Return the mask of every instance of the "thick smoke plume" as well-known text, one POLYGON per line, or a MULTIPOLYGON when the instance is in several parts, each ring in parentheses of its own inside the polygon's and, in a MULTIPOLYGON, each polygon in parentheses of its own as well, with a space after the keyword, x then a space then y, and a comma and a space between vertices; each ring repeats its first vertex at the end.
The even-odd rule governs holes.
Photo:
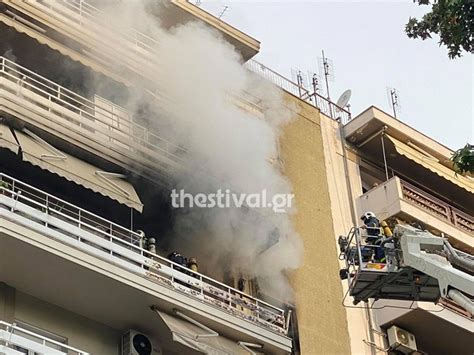
MULTIPOLYGON (((169 29, 162 28, 156 15, 161 9, 155 2, 126 1, 112 4, 105 13, 107 23, 125 30, 135 28, 158 40, 154 46, 153 69, 144 68, 145 74, 150 80, 149 89, 159 97, 158 104, 152 96, 136 92, 128 102, 129 109, 136 110, 145 103, 154 108, 146 118, 149 127, 176 144, 185 147, 188 152, 185 156, 185 170, 173 172, 173 187, 192 193, 206 193, 229 189, 233 192, 256 193, 266 189, 268 195, 291 193, 291 186, 281 172, 281 167, 275 160, 279 154, 277 147, 280 129, 291 117, 277 90, 269 84, 249 73, 243 66, 240 56, 231 45, 224 41, 220 34, 199 23, 189 23, 169 29), (263 109, 264 117, 258 117, 236 105, 238 97, 258 98, 258 105, 263 109)), ((228 274, 249 278, 256 277, 262 292, 287 301, 291 298, 291 289, 287 281, 287 272, 298 267, 301 259, 302 244, 291 223, 291 213, 275 213, 270 209, 232 208, 193 208, 176 210, 172 239, 172 248, 180 251, 183 255, 197 257, 202 272, 218 277, 228 274), (268 249, 271 239, 279 241, 268 249)))

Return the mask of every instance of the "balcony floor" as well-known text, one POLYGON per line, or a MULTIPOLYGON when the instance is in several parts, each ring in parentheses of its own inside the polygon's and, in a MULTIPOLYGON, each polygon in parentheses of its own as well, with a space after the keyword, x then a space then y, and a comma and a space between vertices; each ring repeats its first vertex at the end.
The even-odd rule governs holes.
POLYGON ((219 315, 219 312, 206 312, 206 305, 196 303, 184 295, 178 295, 174 292, 142 278, 132 273, 126 272, 114 265, 85 254, 59 242, 43 237, 39 234, 17 224, 2 218, 0 226, 0 280, 28 294, 119 330, 137 328, 149 334, 155 334, 162 340, 165 347, 176 349, 176 344, 169 344, 169 329, 160 329, 158 316, 148 307, 155 305, 165 312, 171 313, 173 308, 177 308, 221 334, 230 338, 251 342, 261 342, 265 344, 265 352, 273 354, 285 354, 284 348, 290 349, 291 343, 289 338, 282 336, 263 339, 262 335, 265 331, 249 324, 239 328, 229 326, 232 322, 239 321, 228 315, 219 315))

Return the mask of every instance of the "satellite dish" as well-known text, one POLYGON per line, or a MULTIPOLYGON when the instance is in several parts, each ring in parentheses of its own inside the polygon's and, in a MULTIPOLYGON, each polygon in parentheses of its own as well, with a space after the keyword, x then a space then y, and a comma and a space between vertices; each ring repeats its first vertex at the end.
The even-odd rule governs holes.
POLYGON ((337 101, 336 105, 341 108, 345 108, 348 104, 351 97, 351 93, 352 93, 350 89, 349 89, 345 91, 344 91, 337 101))

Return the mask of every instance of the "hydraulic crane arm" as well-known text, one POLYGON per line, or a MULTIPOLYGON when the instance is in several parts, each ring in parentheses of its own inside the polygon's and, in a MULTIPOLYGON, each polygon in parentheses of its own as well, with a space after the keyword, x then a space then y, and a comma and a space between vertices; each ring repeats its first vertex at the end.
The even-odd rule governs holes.
POLYGON ((349 282, 350 295, 354 297, 354 304, 370 299, 391 299, 436 302, 441 298, 449 298, 470 313, 474 315, 474 279, 473 275, 474 265, 474 260, 473 256, 454 249, 445 238, 438 237, 424 231, 405 225, 397 225, 394 230, 393 238, 384 238, 381 233, 381 242, 376 245, 371 245, 364 243, 365 230, 361 228, 354 228, 348 236, 339 238, 340 252, 340 258, 346 260, 346 268, 340 271, 341 278, 348 278, 349 282), (383 262, 374 260, 374 250, 378 248, 383 251, 385 257, 383 262))
POLYGON ((425 231, 421 231, 409 226, 397 225, 394 231, 395 235, 400 237, 400 244, 403 257, 403 264, 434 278, 438 281, 441 297, 446 297, 450 298, 474 315, 474 304, 468 297, 474 297, 474 276, 455 268, 448 260, 470 271, 474 268, 474 263, 468 258, 461 258, 447 240, 443 238, 437 237, 425 231), (438 253, 444 253, 447 257, 447 259, 440 256, 438 253))

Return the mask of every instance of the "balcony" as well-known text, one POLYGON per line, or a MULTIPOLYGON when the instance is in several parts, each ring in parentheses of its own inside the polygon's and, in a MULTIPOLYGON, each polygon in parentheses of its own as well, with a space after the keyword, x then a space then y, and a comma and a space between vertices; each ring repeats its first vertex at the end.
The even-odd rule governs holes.
POLYGON ((178 310, 216 331, 238 341, 261 342, 270 353, 283 353, 291 350, 291 339, 287 337, 288 323, 285 311, 239 291, 206 276, 192 271, 140 247, 141 235, 131 230, 118 225, 6 175, 0 173, 0 245, 2 265, 0 269, 0 278, 9 284, 45 300, 113 327, 126 329, 134 324, 150 331, 156 330, 156 320, 150 306, 169 313, 178 310), (126 308, 129 312, 116 312, 126 308), (95 297, 90 298, 91 289, 95 297), (42 265, 41 269, 34 265, 42 265))
MULTIPOLYGON (((126 28, 118 26, 111 28, 111 22, 107 17, 107 12, 83 0, 64 0, 60 1, 52 0, 30 1, 3 0, 9 7, 10 17, 14 17, 18 11, 21 19, 26 15, 28 19, 21 22, 30 24, 34 22, 39 23, 35 27, 46 32, 45 28, 51 29, 64 36, 72 39, 82 47, 82 52, 92 59, 96 59, 103 64, 119 61, 138 74, 143 73, 143 68, 148 66, 153 62, 157 40, 132 27, 126 28), (97 37, 98 32, 101 36, 97 37)), ((194 5, 182 0, 172 0, 169 5, 162 8, 157 14, 163 27, 170 28, 183 23, 197 21, 221 33, 226 40, 233 45, 246 61, 259 51, 259 42, 194 5)))
MULTIPOLYGON (((64 54, 96 70, 127 84, 130 84, 125 78, 109 71, 111 63, 115 63, 121 68, 125 67, 133 71, 135 75, 142 76, 148 71, 154 72, 153 65, 153 58, 156 54, 156 46, 159 41, 133 28, 124 29, 120 28, 111 29, 104 25, 105 17, 101 10, 82 0, 69 0, 57 1, 45 0, 23 4, 11 0, 6 3, 48 24, 59 23, 55 29, 66 34, 86 47, 99 40, 101 51, 97 51, 97 47, 84 49, 79 53, 67 48, 58 48, 57 43, 53 46, 44 38, 38 39, 41 43, 45 43, 64 54), (47 16, 51 16, 57 21, 49 21, 47 16), (96 38, 95 33, 101 33, 101 38, 96 38), (84 59, 84 55, 88 55, 89 59, 84 59)), ((258 51, 258 45, 255 52, 244 48, 238 43, 230 40, 241 52, 245 60, 245 68, 271 82, 291 94, 317 107, 324 114, 332 118, 340 118, 344 124, 351 120, 350 112, 317 93, 312 93, 305 87, 290 80, 260 63, 251 59, 258 51)), ((171 26, 170 19, 181 18, 184 22, 191 15, 211 22, 220 21, 187 1, 179 0, 173 0, 172 5, 163 10, 163 22, 171 26), (178 14, 184 11, 186 15, 178 14)), ((253 97, 248 93, 244 92, 234 99, 237 105, 258 116, 262 116, 262 109, 259 105, 260 100, 253 97)), ((249 43, 255 41, 249 47, 254 47, 257 42, 244 34, 232 28, 232 31, 237 31, 239 40, 249 43)), ((225 32, 227 25, 222 22, 218 25, 219 30, 225 32)), ((20 31, 28 34, 32 30, 20 31)))
POLYGON ((367 211, 372 211, 382 220, 397 216, 407 221, 411 221, 416 220, 421 222, 429 229, 434 229, 436 234, 444 233, 449 236, 454 245, 461 243, 460 248, 472 248, 474 240, 474 218, 471 216, 451 206, 423 191, 396 177, 393 178, 376 187, 359 197, 356 202, 358 216, 367 211))
POLYGON ((56 355, 89 355, 87 352, 77 349, 49 338, 43 336, 22 328, 14 324, 10 324, 0 320, 0 353, 7 355, 39 354, 56 355))
POLYGON ((420 302, 385 300, 379 300, 375 302, 373 307, 375 320, 378 325, 385 329, 392 325, 396 325, 414 334, 416 339, 418 350, 430 354, 470 354, 470 340, 472 337, 472 318, 467 315, 454 311, 447 305, 445 300, 441 299, 439 304, 420 302), (443 336, 433 338, 433 334, 442 334, 443 336))
POLYGON ((429 191, 441 194, 442 198, 457 208, 461 208, 472 216, 474 212, 473 198, 474 194, 474 180, 468 176, 464 176, 455 172, 450 158, 453 152, 446 147, 375 107, 371 107, 348 122, 344 127, 345 136, 348 142, 355 147, 361 156, 382 168, 386 164, 389 171, 394 171, 393 175, 403 177, 407 180, 419 182, 429 191))
POLYGON ((180 169, 186 150, 152 132, 145 127, 134 122, 130 114, 124 109, 100 99, 91 100, 81 96, 29 70, 10 61, 4 57, 0 57, 0 113, 16 118, 33 126, 39 128, 98 156, 103 157, 124 168, 128 168, 128 161, 139 165, 148 176, 156 177, 157 173, 163 180, 173 170, 180 169))

